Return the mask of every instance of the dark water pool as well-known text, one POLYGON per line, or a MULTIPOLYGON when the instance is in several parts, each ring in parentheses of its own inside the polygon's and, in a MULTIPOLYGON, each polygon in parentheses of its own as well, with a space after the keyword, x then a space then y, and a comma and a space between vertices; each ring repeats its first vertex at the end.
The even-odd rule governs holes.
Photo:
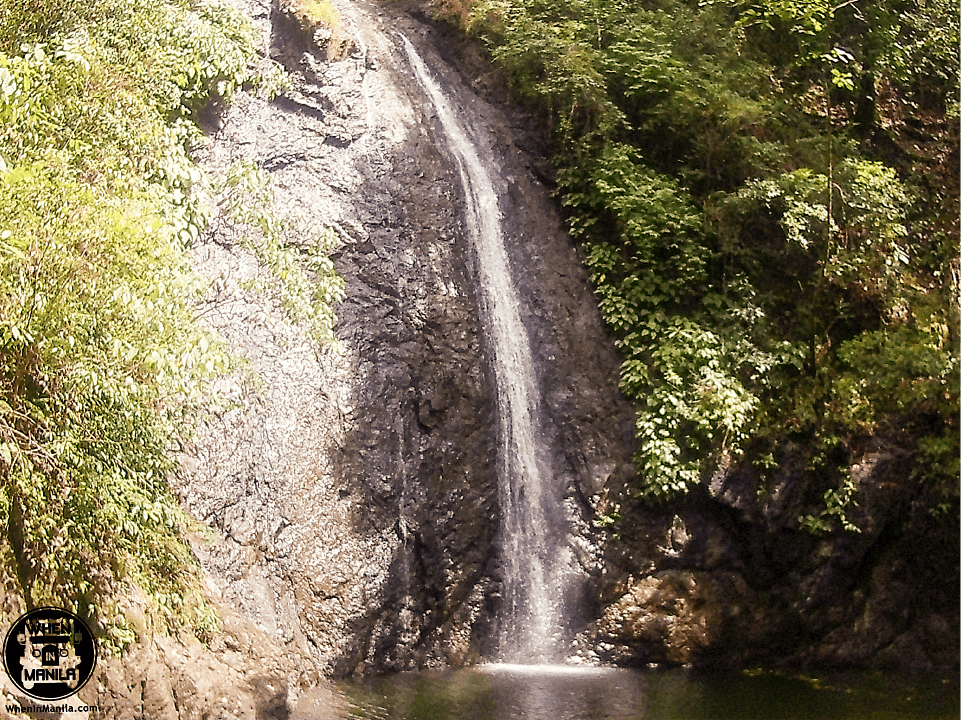
POLYGON ((958 678, 894 674, 836 674, 799 677, 772 673, 701 673, 678 670, 671 671, 491 665, 471 669, 410 673, 374 678, 343 687, 355 705, 355 716, 372 720, 841 720, 958 720, 961 710, 958 678))

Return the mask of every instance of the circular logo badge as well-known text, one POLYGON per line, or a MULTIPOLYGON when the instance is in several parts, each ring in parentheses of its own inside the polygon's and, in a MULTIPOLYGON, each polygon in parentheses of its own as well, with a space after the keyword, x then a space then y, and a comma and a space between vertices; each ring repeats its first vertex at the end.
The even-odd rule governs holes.
POLYGON ((94 673, 97 653, 95 639, 85 623, 77 615, 58 608, 42 607, 31 611, 20 617, 7 632, 3 647, 3 662, 7 673, 16 687, 32 698, 40 700, 59 700, 78 692, 94 673))

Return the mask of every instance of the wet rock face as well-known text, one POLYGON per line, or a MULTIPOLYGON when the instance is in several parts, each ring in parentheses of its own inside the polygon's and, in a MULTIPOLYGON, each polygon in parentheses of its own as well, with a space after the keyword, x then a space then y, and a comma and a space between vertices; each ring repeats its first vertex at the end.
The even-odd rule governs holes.
POLYGON ((713 573, 685 570, 664 570, 629 583, 626 592, 605 609, 600 619, 591 626, 591 642, 598 658, 620 665, 660 664, 677 665, 702 664, 725 640, 724 636, 753 598, 753 593, 740 576, 734 573, 713 573))
MULTIPOLYGON (((273 103, 243 95, 227 116, 221 130, 200 153, 212 173, 240 160, 252 160, 270 175, 276 196, 273 211, 297 229, 335 227, 344 242, 333 257, 347 287, 347 300, 337 308, 339 348, 316 352, 273 304, 241 288, 261 271, 231 238, 214 237, 197 249, 198 266, 217 281, 206 315, 235 350, 253 363, 255 390, 236 377, 226 391, 238 403, 209 426, 193 451, 193 475, 181 490, 186 507, 223 533, 199 554, 233 601, 248 615, 293 647, 308 649, 325 673, 345 674, 361 668, 397 669, 466 658, 484 597, 477 588, 488 575, 496 510, 493 506, 491 391, 479 339, 476 308, 465 262, 451 170, 419 124, 419 116, 397 80, 383 36, 358 34, 358 51, 342 62, 325 63, 306 51, 299 56, 291 89, 273 103)), ((273 29, 272 45, 288 63, 295 53, 273 29)))
POLYGON ((338 335, 357 355, 355 401, 337 472, 367 508, 360 526, 361 533, 390 537, 396 545, 382 593, 357 621, 352 650, 338 661, 337 672, 351 672, 359 666, 382 671, 468 659, 485 636, 471 629, 484 610, 484 582, 491 574, 496 524, 496 433, 492 392, 458 210, 456 175, 422 128, 414 128, 412 136, 387 158, 388 166, 375 168, 358 195, 358 221, 368 236, 337 255, 337 265, 348 286, 348 299, 341 305, 338 335))
POLYGON ((222 224, 194 250, 198 269, 215 281, 202 313, 252 369, 224 381, 222 390, 231 403, 218 410, 184 458, 185 477, 178 489, 187 510, 216 529, 216 536, 196 549, 226 601, 293 652, 309 655, 322 673, 340 675, 468 662, 491 653, 502 580, 498 557, 497 426, 488 346, 477 308, 473 259, 463 224, 464 208, 459 174, 392 33, 399 30, 413 40, 477 125, 482 149, 500 169, 498 192, 508 246, 542 383, 542 400, 555 480, 566 496, 577 583, 568 604, 580 623, 587 622, 601 569, 601 543, 590 522, 608 479, 630 473, 630 413, 614 387, 617 362, 604 337, 579 258, 537 177, 538 165, 511 139, 525 135, 517 121, 482 100, 429 47, 443 38, 399 9, 346 3, 337 6, 354 47, 345 59, 327 62, 320 48, 287 27, 282 5, 252 2, 245 8, 269 40, 268 50, 292 71, 293 87, 272 102, 242 93, 197 155, 212 175, 241 160, 251 160, 270 175, 276 196, 273 211, 291 223, 291 243, 308 243, 311 228, 335 227, 343 242, 333 259, 346 284, 346 300, 337 307, 339 348, 316 351, 275 303, 246 288, 264 272, 222 224))
MULTIPOLYGON (((435 77, 460 106, 460 112, 472 120, 472 139, 482 158, 492 160, 498 169, 492 173, 513 280, 521 298, 520 315, 528 334, 539 383, 543 437, 556 490, 564 497, 569 545, 573 559, 564 613, 575 630, 595 617, 605 537, 594 522, 598 512, 606 509, 609 488, 623 486, 633 475, 633 411, 616 388, 620 361, 604 332, 580 252, 567 233, 546 186, 551 170, 543 160, 547 147, 532 118, 513 106, 500 78, 474 45, 442 25, 416 24, 400 19, 394 23, 410 27, 409 36, 415 38, 435 77)), ((402 8, 413 16, 425 17, 418 3, 408 2, 402 8)))

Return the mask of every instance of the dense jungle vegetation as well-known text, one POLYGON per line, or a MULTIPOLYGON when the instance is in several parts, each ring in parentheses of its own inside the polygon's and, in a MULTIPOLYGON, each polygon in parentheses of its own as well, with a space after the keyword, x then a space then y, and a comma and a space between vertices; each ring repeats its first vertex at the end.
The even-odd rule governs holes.
POLYGON ((802 448, 815 487, 811 513, 798 521, 814 532, 842 528, 856 492, 847 468, 872 438, 911 454, 918 499, 956 525, 959 475, 958 14, 955 4, 938 0, 480 0, 469 5, 442 2, 441 11, 484 40, 514 89, 545 121, 554 141, 558 197, 567 211, 571 231, 582 244, 604 318, 622 355, 621 389, 636 404, 638 495, 654 501, 681 496, 712 473, 737 460, 755 465, 762 494, 766 473, 775 470, 786 445, 802 448))
POLYGON ((333 320, 330 305, 341 288, 325 256, 306 262, 285 244, 285 227, 266 210, 270 187, 254 167, 242 164, 219 178, 204 179, 188 153, 207 103, 227 101, 239 86, 264 80, 250 74, 257 41, 247 19, 219 4, 176 0, 0 0, 0 529, 0 568, 28 607, 51 604, 69 608, 98 625, 106 647, 121 647, 140 633, 184 627, 204 638, 218 622, 199 594, 195 562, 182 537, 190 522, 170 493, 167 480, 177 467, 172 455, 211 399, 207 381, 235 364, 217 337, 197 323, 196 301, 206 286, 192 271, 188 250, 204 231, 215 205, 222 220, 249 229, 249 246, 274 273, 273 289, 294 320, 306 320, 319 338, 329 338, 333 320), (139 597, 148 609, 136 628, 116 602, 123 596, 139 597), (309 270, 319 270, 320 283, 308 282, 309 270))

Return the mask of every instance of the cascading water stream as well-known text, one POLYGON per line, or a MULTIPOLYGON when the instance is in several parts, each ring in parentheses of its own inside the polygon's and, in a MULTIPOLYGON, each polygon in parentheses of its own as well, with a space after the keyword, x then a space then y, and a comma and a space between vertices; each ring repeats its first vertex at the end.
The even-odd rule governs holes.
POLYGON ((519 314, 520 301, 512 277, 502 234, 501 215, 491 175, 448 99, 409 40, 401 35, 412 69, 432 103, 455 156, 467 202, 467 226, 476 252, 483 310, 492 350, 500 428, 500 496, 503 521, 501 541, 505 574, 504 587, 505 613, 501 620, 500 653, 504 661, 523 663, 543 663, 558 660, 564 578, 557 518, 562 516, 559 494, 551 488, 551 478, 540 455, 539 400, 537 382, 528 336, 519 314))

